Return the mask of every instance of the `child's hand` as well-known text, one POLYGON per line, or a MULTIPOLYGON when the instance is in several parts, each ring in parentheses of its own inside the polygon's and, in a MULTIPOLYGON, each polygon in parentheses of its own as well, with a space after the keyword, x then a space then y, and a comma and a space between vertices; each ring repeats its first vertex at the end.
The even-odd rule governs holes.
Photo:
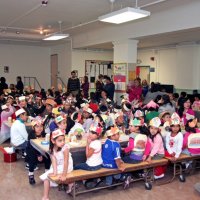
POLYGON ((176 157, 172 157, 171 159, 172 161, 176 161, 178 159, 176 157))
POLYGON ((124 149, 126 148, 121 148, 122 151, 126 150, 124 149))
POLYGON ((151 160, 151 156, 149 156, 146 161, 149 163, 151 163, 152 159, 151 160))
POLYGON ((124 170, 125 172, 125 167, 124 163, 121 163, 119 169, 119 170, 123 172, 124 170))
POLYGON ((55 173, 50 173, 49 176, 52 177, 57 176, 57 174, 55 173))
POLYGON ((175 153, 174 152, 170 155, 173 157, 175 157, 175 153))
POLYGON ((145 161, 147 157, 146 155, 143 155, 142 160, 145 161))
POLYGON ((38 161, 41 162, 42 162, 43 158, 42 156, 38 156, 38 161))
POLYGON ((62 174, 59 176, 59 180, 63 182, 66 180, 66 174, 62 174))

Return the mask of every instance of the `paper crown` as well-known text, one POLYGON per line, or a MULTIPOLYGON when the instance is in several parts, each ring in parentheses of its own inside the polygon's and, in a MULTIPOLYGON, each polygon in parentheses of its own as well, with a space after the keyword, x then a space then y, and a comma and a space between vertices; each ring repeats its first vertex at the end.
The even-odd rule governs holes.
POLYGON ((121 112, 121 106, 117 105, 116 105, 113 110, 115 113, 121 112))
POLYGON ((126 111, 130 111, 132 107, 130 103, 127 102, 123 104, 123 109, 126 111))
POLYGON ((171 117, 171 119, 170 124, 173 125, 180 125, 180 119, 179 115, 175 112, 174 112, 171 117))
POLYGON ((152 100, 142 108, 148 108, 146 109, 152 108, 156 108, 160 106, 157 104, 152 100))
POLYGON ((53 108, 52 110, 52 114, 59 115, 62 113, 60 112, 58 106, 57 108, 53 108))
POLYGON ((27 112, 22 108, 18 110, 15 112, 16 117, 17 117, 21 114, 27 112))
POLYGON ((34 127, 35 125, 39 125, 38 126, 43 124, 43 121, 41 117, 38 117, 34 118, 31 122, 32 127, 34 127))
POLYGON ((135 114, 134 112, 134 117, 138 117, 136 118, 140 117, 143 117, 144 115, 144 113, 140 110, 136 110, 135 114))
POLYGON ((194 119, 196 117, 194 115, 187 113, 186 114, 186 118, 187 120, 194 119))
POLYGON ((129 123, 129 125, 134 126, 141 126, 142 125, 141 120, 140 120, 136 118, 132 119, 131 119, 129 123))
POLYGON ((55 122, 58 123, 64 120, 65 118, 63 116, 59 116, 55 118, 55 122))
POLYGON ((90 114, 94 113, 93 112, 93 110, 92 109, 88 107, 84 107, 83 110, 84 111, 89 113, 90 114))
POLYGON ((90 128, 89 127, 89 131, 97 133, 97 135, 101 135, 102 131, 102 127, 101 127, 96 124, 92 124, 90 128))
POLYGON ((198 119, 197 121, 197 118, 196 118, 194 119, 190 122, 188 122, 189 127, 194 128, 196 127, 198 119))
POLYGON ((26 99, 26 97, 24 96, 20 96, 19 99, 19 101, 25 101, 26 99))
POLYGON ((64 136, 65 134, 65 132, 59 129, 58 129, 52 132, 52 139, 54 139, 58 137, 59 136, 64 136))
POLYGON ((2 105, 1 108, 3 110, 7 109, 8 107, 6 104, 4 105, 2 105))
POLYGON ((123 116, 123 113, 122 112, 118 112, 114 115, 114 119, 116 119, 120 116, 123 116))
POLYGON ((71 119, 74 121, 79 122, 81 119, 81 114, 78 112, 74 112, 73 114, 72 112, 71 119))
POLYGON ((106 132, 107 137, 108 136, 112 136, 118 133, 119 131, 120 130, 116 127, 111 127, 111 129, 107 131, 106 132))
POLYGON ((46 104, 48 104, 52 106, 53 108, 56 104, 56 102, 52 99, 48 98, 46 101, 46 104))
POLYGON ((160 124, 161 126, 161 121, 159 117, 153 117, 155 118, 151 119, 149 125, 154 127, 159 128, 160 124))

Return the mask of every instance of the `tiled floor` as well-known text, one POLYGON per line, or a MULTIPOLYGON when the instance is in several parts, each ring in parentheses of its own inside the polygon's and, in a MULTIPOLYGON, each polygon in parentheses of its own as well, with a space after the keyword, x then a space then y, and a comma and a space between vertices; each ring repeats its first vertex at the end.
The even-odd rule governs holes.
MULTIPOLYGON (((153 185, 153 189, 150 191, 145 190, 143 182, 133 183, 129 189, 124 191, 121 186, 114 190, 110 191, 105 189, 96 193, 90 193, 78 196, 77 200, 89 199, 93 200, 123 200, 121 199, 131 200, 135 199, 142 200, 184 200, 188 199, 193 200, 200 200, 200 195, 193 189, 193 185, 197 182, 200 182, 200 173, 188 177, 185 183, 179 182, 177 178, 173 183, 161 186, 153 185)), ((16 162, 11 164, 3 162, 3 157, 0 153, 0 200, 41 200, 42 195, 43 191, 43 183, 38 179, 39 175, 43 173, 43 168, 41 165, 39 170, 35 172, 36 182, 37 182, 35 186, 30 186, 28 182, 27 171, 24 167, 24 163, 22 159, 16 162)), ((50 193, 50 200, 57 200, 72 199, 68 196, 62 191, 58 191, 58 188, 53 188, 50 193)))

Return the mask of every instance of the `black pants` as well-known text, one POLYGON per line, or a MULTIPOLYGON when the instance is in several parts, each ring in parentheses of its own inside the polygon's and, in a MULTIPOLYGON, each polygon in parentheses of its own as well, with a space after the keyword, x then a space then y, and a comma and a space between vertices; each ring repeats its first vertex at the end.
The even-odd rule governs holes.
POLYGON ((38 151, 37 151, 33 148, 28 148, 26 154, 27 152, 26 161, 29 165, 29 172, 34 172, 34 169, 37 164, 40 163, 44 163, 45 167, 45 169, 49 169, 50 167, 51 162, 50 158, 48 154, 46 154, 47 157, 43 156, 42 155, 43 159, 41 162, 38 161, 38 156, 40 155, 38 151))

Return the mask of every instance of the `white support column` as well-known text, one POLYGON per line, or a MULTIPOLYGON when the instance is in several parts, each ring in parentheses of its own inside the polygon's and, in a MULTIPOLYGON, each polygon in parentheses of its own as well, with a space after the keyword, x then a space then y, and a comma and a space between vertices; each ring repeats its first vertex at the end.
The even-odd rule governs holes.
MULTIPOLYGON (((129 73, 133 73, 135 70, 136 65, 137 61, 137 47, 138 41, 136 40, 127 39, 127 40, 114 41, 113 43, 114 47, 114 65, 117 64, 123 63, 126 64, 127 68, 126 69, 126 75, 125 73, 126 79, 126 86, 127 86, 129 79, 129 73)), ((123 88, 122 90, 117 90, 115 93, 115 98, 118 103, 120 102, 120 96, 124 94, 126 89, 123 88)), ((123 72, 122 75, 124 75, 123 72)))

